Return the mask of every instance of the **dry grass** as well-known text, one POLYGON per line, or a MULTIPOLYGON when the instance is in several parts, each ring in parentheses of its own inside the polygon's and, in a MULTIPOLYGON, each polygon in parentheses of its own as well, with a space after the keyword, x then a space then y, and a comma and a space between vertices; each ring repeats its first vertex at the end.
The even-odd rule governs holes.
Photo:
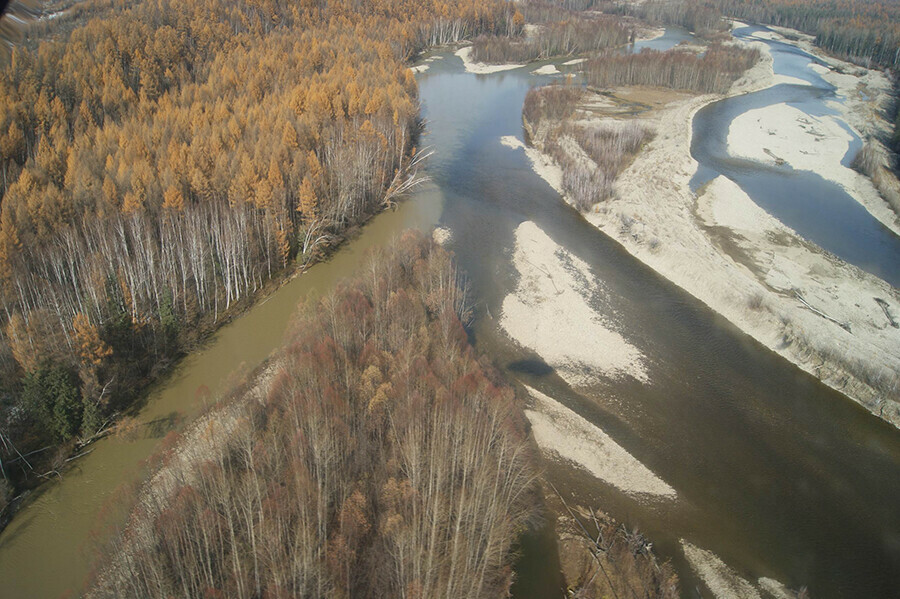
POLYGON ((558 520, 561 559, 569 597, 580 599, 599 599, 609 597, 640 597, 650 599, 674 599, 679 596, 679 579, 669 562, 660 563, 652 551, 652 544, 639 531, 620 525, 603 512, 569 509, 567 505, 563 510, 567 513, 558 520))

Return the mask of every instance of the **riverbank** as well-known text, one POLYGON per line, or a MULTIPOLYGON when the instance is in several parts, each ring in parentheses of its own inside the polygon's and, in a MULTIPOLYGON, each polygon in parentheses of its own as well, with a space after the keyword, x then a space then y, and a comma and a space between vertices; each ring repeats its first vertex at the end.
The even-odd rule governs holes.
MULTIPOLYGON (((656 130, 656 137, 620 176, 616 184, 617 195, 584 216, 588 221, 624 246, 633 255, 711 307, 744 332, 896 426, 900 426, 900 406, 895 399, 900 381, 900 331, 890 323, 900 318, 900 297, 889 284, 821 250, 763 211, 732 183, 721 177, 694 194, 689 184, 698 166, 690 153, 693 116, 703 107, 724 97, 632 88, 613 90, 612 97, 597 95, 575 118, 591 124, 631 117, 656 130), (627 102, 641 104, 639 110, 623 111, 618 107, 627 102)), ((822 73, 848 101, 834 106, 861 137, 882 124, 863 125, 876 118, 887 91, 878 74, 867 71, 861 76, 836 73, 822 73)), ((845 189, 885 225, 898 232, 896 220, 870 181, 838 164, 845 189)), ((732 86, 727 96, 740 95, 788 82, 773 72, 773 59, 762 42, 742 42, 760 49, 763 59, 732 86)), ((552 159, 529 151, 535 171, 561 192, 562 173, 552 159)), ((750 147, 747 138, 757 117, 767 127, 770 115, 758 115, 736 131, 735 146, 750 147)), ((541 131, 529 131, 534 147, 541 149, 541 131)), ((785 156, 775 156, 789 163, 799 155, 779 148, 785 156)), ((821 159, 840 160, 835 147, 821 159)), ((863 71, 857 67, 841 67, 846 72, 863 71)), ((837 64, 833 59, 821 58, 828 64, 837 64)))
MULTIPOLYGON (((141 420, 141 416, 155 387, 173 375, 183 361, 211 344, 220 331, 245 315, 269 301, 276 293, 318 264, 326 262, 347 243, 359 237, 366 223, 384 211, 385 205, 363 216, 362 221, 343 230, 333 232, 305 254, 300 254, 286 266, 264 282, 256 291, 233 302, 229 307, 214 315, 209 313, 201 315, 192 327, 181 329, 182 344, 177 353, 158 358, 149 375, 133 382, 134 398, 120 402, 123 408, 109 416, 103 429, 88 438, 45 448, 46 454, 34 456, 34 452, 25 454, 33 470, 47 472, 26 480, 18 492, 0 512, 0 534, 14 521, 20 511, 28 508, 30 504, 46 487, 56 485, 69 471, 80 467, 82 460, 93 452, 97 444, 114 435, 123 426, 133 427, 135 418, 141 420)), ((154 421, 145 421, 136 426, 149 427, 154 421)), ((7 468, 16 461, 6 462, 7 468)))
POLYGON ((510 70, 521 68, 527 65, 522 64, 488 64, 474 61, 471 57, 472 49, 472 45, 467 45, 457 50, 454 54, 462 60, 466 71, 475 74, 490 74, 510 70))

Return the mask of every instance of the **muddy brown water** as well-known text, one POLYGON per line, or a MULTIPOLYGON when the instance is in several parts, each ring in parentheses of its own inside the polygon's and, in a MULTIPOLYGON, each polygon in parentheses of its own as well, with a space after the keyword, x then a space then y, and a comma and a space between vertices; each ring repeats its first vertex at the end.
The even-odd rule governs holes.
MULTIPOLYGON (((530 74, 533 67, 481 77, 465 73, 457 56, 441 52, 419 79, 428 132, 424 141, 436 150, 428 168, 433 181, 395 211, 379 215, 329 260, 295 279, 224 328, 203 349, 186 358, 170 376, 150 390, 139 420, 151 424, 138 439, 104 439, 58 482, 46 485, 0 536, 0 597, 55 597, 82 584, 90 565, 90 534, 103 503, 119 485, 137 477, 140 465, 171 427, 190 420, 203 405, 197 390, 206 387, 214 394, 226 388, 235 371, 250 371, 278 345, 297 302, 310 293, 321 293, 352 272, 367 248, 385 244, 409 226, 426 230, 438 223, 452 231, 451 247, 470 276, 479 316, 471 338, 511 376, 554 397, 601 428, 679 492, 674 503, 633 499, 571 465, 547 463, 547 476, 570 502, 600 507, 621 521, 644 530, 662 556, 673 560, 682 577, 685 597, 708 596, 683 559, 679 545, 681 538, 715 553, 748 580, 768 576, 795 588, 807 584, 815 597, 896 597, 900 582, 900 433, 750 339, 697 301, 640 263, 563 203, 555 192, 533 173, 523 151, 500 145, 501 135, 523 136, 519 111, 528 88, 554 79, 530 74), (632 380, 606 381, 587 393, 573 390, 534 354, 510 341, 496 326, 504 297, 516 287, 517 275, 512 265, 515 227, 532 220, 555 241, 589 264, 605 291, 586 299, 647 357, 649 385, 632 380)), ((519 598, 558 596, 557 561, 547 531, 526 539, 515 592, 519 598)))

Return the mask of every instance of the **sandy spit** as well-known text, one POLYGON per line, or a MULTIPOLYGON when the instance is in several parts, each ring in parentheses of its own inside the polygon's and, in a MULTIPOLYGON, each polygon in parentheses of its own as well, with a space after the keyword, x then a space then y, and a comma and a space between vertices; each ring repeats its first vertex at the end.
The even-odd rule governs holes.
POLYGON ((651 496, 656 498, 675 499, 677 495, 675 490, 637 460, 603 431, 557 401, 530 387, 525 387, 534 400, 534 409, 526 409, 526 415, 531 423, 535 439, 542 451, 553 457, 574 463, 607 483, 632 496, 651 496))
POLYGON ((525 148, 525 144, 515 136, 508 135, 500 137, 500 143, 505 146, 512 149, 516 149, 525 148))
POLYGON ((765 577, 759 578, 755 586, 749 581, 740 576, 716 555, 708 550, 702 549, 682 539, 681 544, 683 552, 692 569, 707 587, 716 599, 763 599, 763 597, 774 599, 795 599, 796 594, 792 592, 782 583, 774 579, 765 577))
POLYGON ((767 595, 775 599, 796 599, 796 595, 788 589, 780 582, 771 578, 761 577, 757 582, 760 589, 767 595))
POLYGON ((471 58, 472 46, 466 46, 456 51, 455 55, 461 58, 467 72, 477 74, 488 74, 515 69, 525 66, 521 64, 515 64, 493 65, 478 62, 474 62, 471 58))
MULTIPOLYGON (((891 326, 876 299, 885 302, 896 320, 900 315, 900 293, 884 281, 829 255, 763 211, 728 179, 718 178, 695 196, 688 185, 698 166, 690 154, 692 119, 698 110, 723 96, 703 95, 674 100, 642 117, 646 124, 657 131, 656 137, 617 180, 617 195, 585 218, 624 246, 630 253, 711 307, 755 339, 886 420, 900 427, 900 394, 884 390, 900 384, 900 330, 891 326), (817 310, 851 326, 852 333, 815 314, 797 300, 795 289, 817 310)), ((734 135, 756 136, 753 143, 732 144, 732 150, 762 160, 760 143, 788 162, 803 160, 802 143, 825 144, 820 151, 833 158, 845 143, 828 118, 815 123, 800 123, 790 107, 776 106, 766 114, 740 118, 734 135), (799 150, 780 140, 815 127, 832 136, 831 142, 797 141, 799 150)), ((858 133, 887 126, 876 118, 890 91, 882 73, 844 66, 844 72, 857 72, 858 76, 842 75, 823 68, 822 74, 846 99, 840 113, 858 133)), ((885 224, 896 222, 890 209, 865 177, 831 168, 830 177, 843 177, 849 193, 885 224)), ((772 60, 763 42, 751 42, 763 52, 762 60, 733 85, 729 96, 765 89, 779 82, 772 71, 772 60)), ((536 172, 559 191, 562 173, 553 160, 531 147, 526 151, 536 172)))
POLYGON ((752 584, 738 575, 713 553, 695 546, 683 539, 681 543, 684 554, 694 571, 702 580, 716 599, 763 599, 752 584))
POLYGON ((518 287, 503 300, 500 326, 517 343, 534 351, 566 381, 576 387, 589 387, 604 377, 615 379, 628 376, 644 382, 648 381, 644 356, 617 331, 607 315, 600 314, 591 307, 590 300, 595 294, 602 293, 588 265, 556 243, 532 221, 525 221, 516 230, 513 263, 519 274, 518 287))
POLYGON ((736 118, 730 126, 727 142, 728 151, 730 155, 772 165, 785 161, 795 169, 814 172, 823 178, 839 185, 866 207, 873 216, 896 233, 900 234, 897 217, 884 202, 870 179, 841 163, 853 138, 834 115, 815 117, 785 103, 781 103, 749 111, 736 118))
POLYGON ((658 28, 652 28, 647 30, 643 32, 637 36, 635 41, 642 42, 651 41, 657 39, 661 37, 665 34, 665 28, 660 27, 658 28))
POLYGON ((548 64, 533 70, 532 73, 536 75, 548 75, 559 74, 560 72, 556 66, 552 64, 548 64))

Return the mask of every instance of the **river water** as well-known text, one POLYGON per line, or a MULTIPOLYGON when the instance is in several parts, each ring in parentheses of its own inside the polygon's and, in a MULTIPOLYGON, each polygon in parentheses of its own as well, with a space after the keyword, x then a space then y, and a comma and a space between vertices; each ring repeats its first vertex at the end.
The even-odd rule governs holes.
MULTIPOLYGON (((729 125, 736 117, 750 110, 785 103, 815 117, 838 115, 838 110, 828 104, 837 100, 835 88, 809 66, 814 63, 823 64, 810 54, 783 42, 752 38, 766 44, 772 54, 774 73, 802 79, 810 85, 781 84, 768 89, 714 103, 703 109, 695 116, 693 126, 692 154, 701 166, 691 184, 695 189, 720 174, 732 179, 760 206, 804 237, 846 261, 872 273, 896 287, 900 286, 900 238, 871 215, 839 185, 811 172, 792 169, 789 165, 765 167, 766 176, 760 176, 761 164, 752 161, 730 157, 726 150, 729 125)), ((853 139, 843 162, 847 167, 861 146, 861 140, 845 125, 853 139)), ((736 37, 746 39, 767 28, 750 25, 733 31, 736 37)))
MULTIPOLYGON (((809 585, 814 597, 894 597, 900 585, 900 433, 736 330, 706 307, 641 264, 571 209, 533 172, 523 151, 500 144, 501 135, 523 136, 520 112, 528 88, 554 79, 530 74, 533 67, 483 76, 465 73, 458 57, 439 52, 419 81, 427 132, 423 143, 436 149, 428 169, 432 181, 396 211, 379 215, 327 262, 298 277, 220 331, 205 348, 185 359, 172 375, 150 390, 139 420, 152 423, 138 439, 104 439, 59 482, 47 485, 0 536, 0 594, 4 597, 53 597, 80 586, 89 568, 90 533, 102 504, 118 486, 138 475, 139 465, 169 429, 189 420, 202 406, 199 389, 224 390, 234 371, 251 369, 278 345, 297 301, 308 294, 324 292, 353 270, 367 247, 384 244, 409 226, 427 231, 437 223, 453 232, 450 244, 470 278, 479 308, 472 339, 511 376, 555 398, 601 428, 679 492, 677 501, 661 503, 633 499, 572 466, 560 465, 547 469, 547 477, 571 500, 600 508, 650 536, 661 556, 672 559, 682 578, 685 596, 699 596, 698 585, 680 552, 681 538, 713 552, 748 579, 768 576, 794 587, 809 585), (503 299, 516 287, 517 274, 511 263, 515 228, 531 220, 551 238, 588 264, 605 293, 586 298, 596 310, 610 315, 627 339, 647 357, 649 384, 630 379, 602 381, 588 392, 576 392, 532 353, 516 345, 496 326, 503 299)), ((550 544, 537 539, 528 542, 517 597, 556 596, 555 557, 550 544)), ((672 43, 685 34, 670 33, 657 47, 672 43)))

